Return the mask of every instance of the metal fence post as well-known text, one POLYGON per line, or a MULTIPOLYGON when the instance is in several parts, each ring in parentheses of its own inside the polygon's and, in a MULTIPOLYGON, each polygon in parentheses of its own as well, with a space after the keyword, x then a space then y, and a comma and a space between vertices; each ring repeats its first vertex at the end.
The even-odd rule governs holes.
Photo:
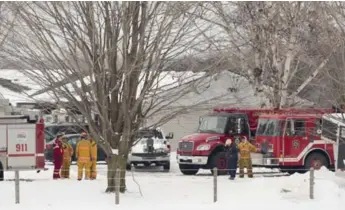
POLYGON ((213 176, 214 174, 213 181, 213 202, 217 202, 217 181, 218 171, 216 167, 214 167, 213 170, 213 176))
POLYGON ((309 195, 310 199, 314 199, 314 187, 315 181, 314 183, 315 178, 314 173, 314 168, 312 168, 314 167, 310 168, 310 172, 309 183, 309 195))
POLYGON ((20 184, 19 175, 19 171, 17 170, 15 170, 15 203, 18 204, 20 203, 20 195, 19 182, 20 184))
POLYGON ((120 201, 120 176, 121 172, 120 169, 121 171, 120 167, 116 169, 115 180, 115 204, 118 205, 119 205, 120 201))

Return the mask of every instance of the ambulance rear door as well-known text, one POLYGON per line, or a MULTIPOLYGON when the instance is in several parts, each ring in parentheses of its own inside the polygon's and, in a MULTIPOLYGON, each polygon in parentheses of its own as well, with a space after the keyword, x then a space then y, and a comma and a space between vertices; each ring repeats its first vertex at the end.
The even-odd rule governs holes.
POLYGON ((7 127, 8 154, 8 169, 11 170, 19 169, 22 170, 31 170, 36 168, 36 123, 17 123, 15 124, 8 124, 7 127))

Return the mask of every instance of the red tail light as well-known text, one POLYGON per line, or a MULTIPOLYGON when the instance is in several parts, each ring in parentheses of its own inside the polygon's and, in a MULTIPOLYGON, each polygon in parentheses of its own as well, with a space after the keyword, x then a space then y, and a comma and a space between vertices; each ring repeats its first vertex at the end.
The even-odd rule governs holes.
POLYGON ((171 146, 169 145, 167 145, 168 151, 171 152, 171 146))

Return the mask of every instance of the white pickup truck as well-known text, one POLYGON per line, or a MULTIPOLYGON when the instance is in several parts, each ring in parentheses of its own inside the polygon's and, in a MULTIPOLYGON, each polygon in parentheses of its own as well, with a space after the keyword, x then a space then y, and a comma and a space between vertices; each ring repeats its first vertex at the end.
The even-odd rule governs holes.
POLYGON ((154 163, 157 166, 163 166, 164 171, 170 171, 170 144, 169 139, 173 139, 173 133, 170 133, 166 136, 161 128, 151 128, 149 129, 140 129, 137 136, 137 140, 131 150, 128 157, 127 166, 128 170, 132 165, 135 167, 140 164, 142 164, 147 167, 154 163))

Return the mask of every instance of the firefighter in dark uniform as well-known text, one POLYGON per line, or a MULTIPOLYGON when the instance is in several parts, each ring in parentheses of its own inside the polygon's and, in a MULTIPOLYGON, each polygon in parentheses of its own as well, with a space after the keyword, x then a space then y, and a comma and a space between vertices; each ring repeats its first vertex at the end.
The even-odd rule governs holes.
POLYGON ((226 143, 225 144, 226 157, 227 159, 229 173, 230 177, 229 178, 230 180, 234 180, 236 176, 236 172, 238 163, 238 151, 235 141, 234 143, 231 139, 227 139, 226 143))

